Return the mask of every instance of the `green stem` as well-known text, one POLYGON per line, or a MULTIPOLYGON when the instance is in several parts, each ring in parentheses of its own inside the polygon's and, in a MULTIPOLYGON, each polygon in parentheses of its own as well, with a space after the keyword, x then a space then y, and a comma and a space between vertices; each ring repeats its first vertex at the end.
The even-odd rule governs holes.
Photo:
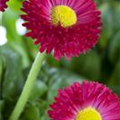
POLYGON ((18 120, 18 119, 24 108, 24 107, 26 104, 28 100, 32 89, 34 85, 38 74, 41 67, 43 61, 45 57, 45 53, 39 54, 41 53, 38 53, 34 62, 31 69, 27 79, 25 85, 18 101, 9 119, 10 120, 18 120))

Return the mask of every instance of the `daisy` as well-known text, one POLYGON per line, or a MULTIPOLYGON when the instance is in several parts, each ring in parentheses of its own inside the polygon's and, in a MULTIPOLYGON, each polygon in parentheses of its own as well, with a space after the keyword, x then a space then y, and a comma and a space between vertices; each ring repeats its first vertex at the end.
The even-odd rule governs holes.
POLYGON ((6 2, 9 0, 0 0, 0 11, 4 11, 5 9, 6 8, 7 8, 6 2))
POLYGON ((35 44, 40 44, 40 50, 41 54, 44 51, 49 54, 53 51, 55 57, 58 61, 61 57, 65 56, 69 59, 74 56, 79 56, 80 53, 84 53, 88 50, 95 46, 98 41, 99 35, 101 31, 101 18, 100 16, 101 12, 97 10, 95 2, 92 0, 28 0, 24 2, 23 1, 23 5, 22 10, 27 14, 25 14, 21 16, 26 22, 23 24, 29 31, 27 34, 28 37, 33 37, 31 38, 36 39, 35 44))
POLYGON ((112 91, 104 85, 96 82, 89 82, 85 81, 81 84, 77 82, 67 88, 62 89, 64 90, 59 90, 58 95, 55 99, 55 102, 50 106, 51 108, 52 109, 48 111, 49 116, 53 119, 51 120, 120 120, 120 102, 116 94, 112 93, 112 91))

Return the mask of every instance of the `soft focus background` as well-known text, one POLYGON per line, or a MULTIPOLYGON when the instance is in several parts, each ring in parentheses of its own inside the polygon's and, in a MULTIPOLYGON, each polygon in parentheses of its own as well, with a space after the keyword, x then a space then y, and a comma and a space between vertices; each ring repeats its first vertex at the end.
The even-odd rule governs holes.
MULTIPOLYGON (((54 59, 52 55, 48 55, 47 59, 44 63, 40 72, 33 91, 32 92, 28 102, 21 116, 20 120, 48 120, 46 109, 47 111, 49 104, 53 101, 53 97, 57 94, 57 89, 66 86, 71 85, 75 81, 81 81, 85 79, 98 81, 103 83, 110 87, 110 88, 120 96, 120 0, 97 0, 98 7, 102 12, 102 17, 103 25, 101 37, 96 47, 92 51, 88 52, 84 55, 81 55, 77 58, 72 58, 70 62, 65 59, 63 59, 59 62, 54 59)), ((37 54, 39 46, 33 46, 33 40, 29 38, 24 37, 25 32, 26 34, 26 29, 21 26, 23 22, 20 18, 21 13, 20 9, 22 1, 20 0, 10 0, 9 7, 4 13, 0 13, 0 72, 0 84, 1 84, 0 88, 1 92, 0 97, 0 107, 2 114, 0 114, 0 120, 6 120, 10 114, 21 92, 28 73, 36 54, 37 54)))

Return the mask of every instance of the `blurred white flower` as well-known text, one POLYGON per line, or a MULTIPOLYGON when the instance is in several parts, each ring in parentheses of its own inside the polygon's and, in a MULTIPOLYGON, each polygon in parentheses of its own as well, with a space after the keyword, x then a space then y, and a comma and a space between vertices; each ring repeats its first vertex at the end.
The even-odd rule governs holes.
POLYGON ((16 22, 16 28, 19 35, 24 35, 26 32, 26 28, 22 26, 22 22, 23 23, 25 22, 23 20, 19 18, 16 22))
POLYGON ((0 46, 1 46, 7 43, 7 39, 6 34, 7 32, 5 27, 1 26, 0 27, 0 46))

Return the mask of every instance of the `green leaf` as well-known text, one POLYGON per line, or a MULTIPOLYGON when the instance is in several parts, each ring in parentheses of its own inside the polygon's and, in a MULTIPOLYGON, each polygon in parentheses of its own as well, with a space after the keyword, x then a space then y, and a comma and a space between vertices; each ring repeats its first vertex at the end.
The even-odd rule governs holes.
POLYGON ((100 37, 99 44, 100 48, 105 49, 111 40, 114 35, 120 28, 120 24, 119 20, 120 18, 119 13, 120 15, 120 8, 119 10, 120 6, 120 3, 118 2, 107 2, 103 4, 100 6, 100 8, 102 15, 102 25, 103 23, 102 28, 102 32, 100 37))
POLYGON ((29 99, 31 100, 35 100, 40 98, 40 96, 41 96, 47 91, 47 87, 46 84, 39 80, 37 80, 35 86, 34 86, 29 99))
POLYGON ((3 100, 0 100, 0 115, 2 113, 5 103, 3 100))
POLYGON ((40 112, 38 108, 35 104, 30 103, 28 104, 27 105, 24 112, 23 111, 23 115, 22 115, 24 120, 40 120, 40 112))
POLYGON ((29 54, 27 52, 29 51, 30 52, 25 42, 24 38, 17 33, 16 26, 16 22, 19 18, 19 14, 13 10, 12 9, 8 9, 3 15, 2 20, 3 18, 3 23, 2 23, 5 28, 6 28, 7 32, 7 34, 8 44, 11 45, 12 48, 16 51, 23 57, 22 62, 24 63, 22 63, 24 67, 24 68, 29 66, 30 65, 29 54), (9 19, 9 23, 8 21, 9 19))
POLYGON ((1 84, 2 90, 2 97, 5 99, 9 99, 13 100, 14 99, 13 96, 17 94, 17 93, 21 88, 23 86, 21 86, 23 82, 22 79, 22 65, 21 58, 18 53, 17 53, 13 50, 7 45, 5 46, 0 47, 0 56, 4 63, 5 67, 4 73, 2 78, 5 78, 2 81, 2 86, 1 84))
POLYGON ((89 52, 88 52, 84 55, 81 54, 79 57, 80 58, 74 58, 71 60, 70 69, 75 72, 81 75, 82 76, 84 76, 88 79, 94 80, 98 80, 100 78, 101 70, 101 59, 99 55, 98 56, 97 52, 93 51, 89 52))
POLYGON ((1 56, 0 60, 1 58, 0 63, 0 86, 2 83, 3 69, 4 65, 3 64, 3 60, 1 59, 3 59, 1 55, 0 58, 1 56))
POLYGON ((15 11, 20 12, 21 13, 20 9, 22 6, 22 1, 24 0, 11 0, 7 3, 8 5, 8 7, 15 11))
POLYGON ((58 89, 63 88, 63 87, 71 85, 72 83, 78 81, 82 81, 83 79, 83 78, 77 75, 72 73, 72 72, 61 69, 55 69, 57 70, 53 69, 49 69, 49 71, 54 71, 54 72, 50 78, 49 81, 48 85, 49 87, 48 92, 49 90, 48 95, 48 100, 53 100, 54 96, 58 94, 57 93, 58 89))
POLYGON ((109 49, 109 58, 112 64, 116 64, 120 58, 120 31, 118 31, 115 35, 113 39, 110 44, 109 49))
POLYGON ((0 120, 3 120, 3 116, 2 116, 4 105, 4 101, 2 100, 0 100, 0 120))
POLYGON ((114 85, 119 85, 120 83, 120 58, 119 60, 115 67, 111 76, 109 84, 114 85))

